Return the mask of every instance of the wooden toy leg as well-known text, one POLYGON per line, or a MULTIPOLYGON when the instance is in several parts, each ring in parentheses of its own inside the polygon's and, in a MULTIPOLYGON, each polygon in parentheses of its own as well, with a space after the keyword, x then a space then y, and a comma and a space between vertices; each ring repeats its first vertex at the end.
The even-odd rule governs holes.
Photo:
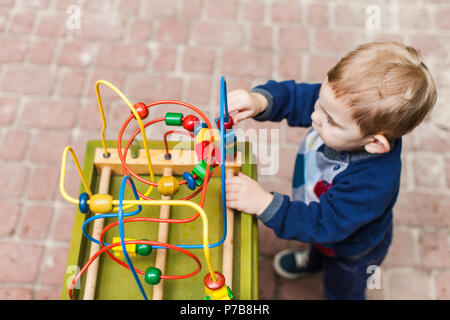
MULTIPOLYGON (((233 253, 234 231, 234 210, 227 207, 227 236, 223 244, 223 265, 222 270, 226 280, 226 286, 227 284, 232 291, 233 260, 233 253)), ((226 177, 228 178, 234 176, 233 169, 226 169, 226 177)))
MULTIPOLYGON (((167 249, 156 249, 156 256, 155 267, 162 271, 160 272, 164 275, 166 262, 167 249)), ((167 243, 168 239, 169 223, 159 223, 158 236, 158 242, 167 243)), ((163 289, 164 281, 165 280, 161 279, 160 283, 153 286, 153 293, 152 300, 163 300, 163 289)), ((170 205, 161 205, 160 210, 160 218, 165 219, 170 219, 170 205)), ((172 168, 164 168, 163 172, 163 176, 172 176, 172 168)), ((169 196, 161 196, 161 200, 169 200, 172 198, 169 196)))
MULTIPOLYGON (((96 284, 99 263, 99 259, 95 259, 87 270, 87 274, 86 279, 83 300, 92 300, 94 299, 96 284)), ((99 190, 99 194, 109 194, 109 189, 111 174, 111 167, 106 166, 102 168, 101 172, 99 190)), ((104 219, 97 219, 94 221, 93 228, 92 237, 95 239, 99 239, 104 225, 104 219)), ((89 257, 91 258, 101 247, 97 243, 91 242, 89 257)))

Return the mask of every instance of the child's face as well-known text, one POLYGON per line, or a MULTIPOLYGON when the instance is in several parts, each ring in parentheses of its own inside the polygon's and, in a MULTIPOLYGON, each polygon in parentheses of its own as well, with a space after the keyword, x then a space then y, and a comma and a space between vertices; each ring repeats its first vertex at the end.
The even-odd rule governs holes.
POLYGON ((312 127, 317 131, 321 138, 328 147, 338 151, 351 151, 362 150, 368 139, 363 138, 359 127, 356 122, 352 118, 349 108, 341 99, 336 99, 333 91, 326 78, 322 84, 318 100, 315 105, 315 109, 312 115, 312 127))

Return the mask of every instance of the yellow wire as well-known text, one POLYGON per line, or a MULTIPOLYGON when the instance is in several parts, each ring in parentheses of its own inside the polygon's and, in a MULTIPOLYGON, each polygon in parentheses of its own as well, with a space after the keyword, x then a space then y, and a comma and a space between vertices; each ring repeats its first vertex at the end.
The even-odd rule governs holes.
MULTIPOLYGON (((216 277, 211 261, 209 249, 208 226, 208 220, 205 212, 203 208, 196 203, 191 201, 183 200, 154 200, 150 201, 144 200, 123 200, 122 203, 123 205, 127 204, 132 205, 168 205, 181 206, 185 205, 189 206, 198 211, 201 217, 203 226, 203 246, 205 259, 213 282, 216 282, 216 277)), ((113 205, 118 205, 120 201, 116 200, 112 200, 113 205)))
MULTIPOLYGON (((95 85, 96 94, 102 120, 103 125, 101 133, 102 143, 104 150, 104 154, 107 155, 108 153, 107 151, 105 135, 104 135, 106 128, 106 121, 104 113, 103 105, 101 99, 99 89, 99 85, 103 84, 109 87, 126 103, 133 114, 137 120, 140 128, 143 140, 144 148, 146 155, 148 163, 150 175, 150 181, 154 183, 154 175, 147 141, 145 133, 145 129, 142 121, 139 115, 134 107, 127 97, 122 93, 119 89, 109 82, 105 80, 98 80, 95 85)), ((152 191, 154 186, 150 185, 148 190, 143 195, 148 196, 152 191)), ((117 212, 117 208, 115 208, 113 212, 117 212)), ((125 209, 130 207, 124 207, 125 209)))
POLYGON ((79 204, 79 200, 72 197, 68 195, 68 194, 65 190, 65 175, 67 163, 67 158, 69 150, 71 154, 74 161, 83 184, 86 191, 92 199, 92 193, 89 187, 85 178, 78 160, 74 151, 71 146, 66 146, 63 152, 61 164, 60 178, 60 182, 59 186, 61 195, 68 201, 75 204, 79 204))
MULTIPOLYGON (((216 276, 212 264, 209 250, 208 227, 208 222, 206 214, 202 207, 195 203, 190 201, 180 200, 154 200, 150 201, 140 200, 123 200, 122 204, 128 207, 136 205, 172 205, 176 206, 187 205, 198 211, 201 217, 203 226, 203 240, 204 254, 207 265, 212 281, 216 283, 216 276)), ((131 102, 112 84, 104 80, 98 80, 95 85, 98 103, 103 125, 101 133, 102 143, 104 149, 105 155, 108 154, 106 145, 106 141, 104 133, 106 128, 106 122, 102 102, 100 97, 99 88, 99 84, 105 84, 118 94, 126 103, 137 120, 143 137, 144 150, 145 150, 152 182, 154 178, 149 151, 145 134, 145 130, 141 119, 131 102)), ((79 200, 68 195, 64 188, 65 182, 65 176, 67 161, 67 157, 69 150, 71 153, 85 188, 90 197, 92 198, 92 192, 88 186, 80 165, 74 151, 71 146, 67 146, 64 150, 61 164, 60 185, 60 191, 62 196, 68 201, 75 204, 79 204, 79 200)), ((151 193, 153 186, 150 186, 149 190, 145 194, 146 196, 151 193)), ((119 202, 118 200, 113 200, 112 204, 118 206, 119 202)))

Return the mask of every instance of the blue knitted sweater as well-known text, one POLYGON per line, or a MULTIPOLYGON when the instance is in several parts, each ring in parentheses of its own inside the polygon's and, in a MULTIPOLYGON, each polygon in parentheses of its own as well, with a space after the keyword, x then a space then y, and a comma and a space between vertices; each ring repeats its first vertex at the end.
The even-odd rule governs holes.
MULTIPOLYGON (((389 153, 375 155, 365 151, 353 152, 340 152, 327 147, 315 130, 311 129, 301 145, 297 154, 293 176, 293 185, 292 202, 289 196, 274 192, 272 202, 258 217, 265 225, 272 229, 278 237, 285 239, 296 239, 302 242, 313 244, 328 256, 342 256, 356 258, 367 253, 379 243, 387 232, 392 232, 392 209, 399 193, 401 166, 401 138, 391 142, 391 149, 389 153)), ((252 92, 259 92, 268 99, 268 108, 253 118, 258 121, 274 121, 279 122, 286 119, 289 126, 311 127, 311 115, 320 90, 320 84, 296 83, 292 81, 276 82, 271 80, 265 84, 254 88, 252 92)))

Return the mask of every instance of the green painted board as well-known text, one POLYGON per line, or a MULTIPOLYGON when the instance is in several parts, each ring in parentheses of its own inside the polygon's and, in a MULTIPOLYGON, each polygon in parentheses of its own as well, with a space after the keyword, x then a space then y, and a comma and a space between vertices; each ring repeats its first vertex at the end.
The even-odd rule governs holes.
MULTIPOLYGON (((258 247, 257 222, 254 216, 243 213, 236 213, 234 229, 233 286, 232 290, 236 299, 245 300, 258 299, 258 247)), ((99 300, 140 300, 142 296, 130 271, 114 262, 104 253, 100 258, 95 298, 99 300)), ((82 225, 90 215, 84 215, 74 206, 74 211, 76 211, 61 298, 68 299, 68 286, 76 273, 88 260, 90 242, 82 233, 82 225)), ((171 280, 164 280, 164 299, 175 300, 201 300, 205 298, 203 278, 208 272, 204 257, 203 249, 188 249, 200 259, 203 267, 198 274, 187 279, 171 280)), ((214 244, 222 239, 222 220, 221 177, 212 177, 208 186, 204 208, 208 218, 210 243, 214 244)), ((199 218, 192 222, 181 224, 169 224, 169 244, 202 244, 202 220, 199 218)), ((193 272, 197 267, 193 259, 175 250, 168 250, 165 275, 181 275, 193 272)), ((157 241, 158 224, 150 222, 131 222, 124 225, 125 237, 157 241)), ((93 161, 95 149, 101 147, 101 141, 88 141, 83 171, 94 194, 98 190, 99 176, 94 167, 93 161)), ((242 142, 237 149, 245 151, 245 159, 241 172, 257 180, 257 168, 251 153, 251 146, 249 142, 242 142)), ((171 218, 177 219, 188 218, 195 214, 195 210, 186 206, 171 206, 171 218)), ((154 265, 156 249, 148 257, 131 257, 135 267, 144 270, 154 265)), ((210 249, 212 263, 215 270, 221 271, 222 259, 222 245, 210 249)), ((143 206, 143 210, 135 217, 159 217, 159 206, 143 206)), ((112 175, 110 185, 110 192, 117 200, 122 176, 112 175)), ((83 295, 85 273, 82 278, 79 288, 73 291, 74 299, 80 299, 83 295)), ((112 237, 119 235, 116 227, 106 231, 105 242, 112 243, 112 237)), ((185 187, 180 187, 180 191, 172 199, 180 199, 193 192, 185 187)), ((145 283, 143 276, 139 275, 148 297, 152 297, 152 286, 145 283)), ((151 141, 148 148, 164 148, 163 141, 151 141)), ((149 186, 134 179, 137 189, 143 193, 149 186)), ((133 199, 132 191, 128 186, 125 192, 125 199, 133 199)), ((149 197, 160 199, 155 187, 149 197)), ((117 218, 107 218, 104 227, 117 220, 117 218)), ((201 193, 190 200, 199 204, 201 193)), ((107 147, 116 147, 116 142, 108 141, 107 147)), ((173 147, 176 142, 169 141, 169 148, 173 147)), ((155 182, 162 176, 155 175, 155 182)), ((81 185, 80 192, 85 191, 81 185)), ((143 177, 149 180, 149 175, 143 177)))

